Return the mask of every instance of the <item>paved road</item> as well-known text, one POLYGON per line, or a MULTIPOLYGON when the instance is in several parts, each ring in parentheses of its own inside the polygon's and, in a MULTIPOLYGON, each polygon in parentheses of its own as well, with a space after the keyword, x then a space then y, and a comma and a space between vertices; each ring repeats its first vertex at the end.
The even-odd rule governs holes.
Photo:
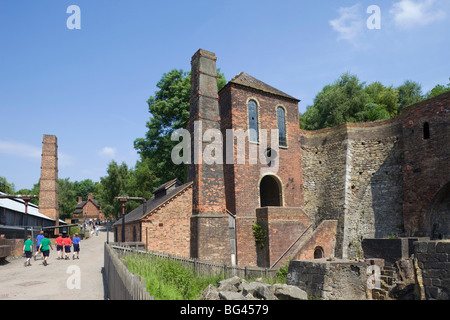
MULTIPOLYGON (((107 232, 101 229, 98 236, 94 236, 81 242, 80 259, 71 260, 57 260, 56 246, 53 246, 54 251, 50 250, 50 256, 48 260, 48 265, 45 267, 39 257, 37 261, 31 260, 31 266, 27 267, 24 266, 25 258, 12 259, 7 263, 0 266, 0 300, 100 300, 104 300, 104 286, 102 270, 104 262, 104 244, 107 238, 107 232)), ((109 240, 113 240, 113 235, 110 231, 109 240)))

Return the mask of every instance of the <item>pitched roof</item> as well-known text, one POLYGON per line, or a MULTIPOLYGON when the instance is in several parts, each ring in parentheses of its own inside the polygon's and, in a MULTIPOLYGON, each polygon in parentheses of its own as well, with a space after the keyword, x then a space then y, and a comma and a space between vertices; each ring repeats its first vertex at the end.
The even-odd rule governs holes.
POLYGON ((88 202, 92 202, 97 209, 100 210, 100 206, 98 202, 98 200, 94 199, 87 199, 89 200, 82 201, 78 203, 73 213, 74 214, 81 214, 84 207, 88 202))
MULTIPOLYGON (((175 179, 162 185, 154 191, 161 189, 165 189, 166 193, 160 196, 156 195, 129 213, 125 215, 125 223, 137 221, 143 218, 157 208, 173 198, 189 187, 192 186, 193 182, 189 182, 181 185, 179 185, 174 188, 168 188, 167 190, 163 187, 171 184, 173 186, 175 182, 180 180, 175 179)), ((122 225, 122 219, 118 219, 112 226, 122 225)))
POLYGON ((177 187, 181 185, 183 183, 176 178, 163 184, 153 191, 152 193, 156 195, 162 193, 162 192, 166 192, 171 188, 174 186, 177 187))
POLYGON ((231 80, 230 79, 229 83, 236 84, 248 87, 276 95, 290 99, 297 100, 295 101, 300 101, 300 100, 285 93, 259 80, 249 75, 244 72, 241 72, 231 80))

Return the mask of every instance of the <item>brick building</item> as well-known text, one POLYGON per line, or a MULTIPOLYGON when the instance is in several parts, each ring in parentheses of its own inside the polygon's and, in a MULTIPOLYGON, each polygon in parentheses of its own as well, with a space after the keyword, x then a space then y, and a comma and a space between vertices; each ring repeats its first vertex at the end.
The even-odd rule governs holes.
MULTIPOLYGON (((147 250, 168 253, 181 256, 188 257, 190 253, 190 219, 192 212, 192 183, 182 184, 179 180, 175 179, 162 185, 153 192, 154 196, 143 204, 129 213, 125 217, 125 242, 145 242, 147 250)), ((122 241, 123 220, 119 219, 114 225, 115 237, 116 241, 122 241)))
POLYGON ((81 222, 85 220, 89 220, 91 219, 100 221, 105 219, 101 208, 97 200, 93 198, 93 194, 89 193, 87 200, 83 201, 82 197, 78 197, 77 205, 73 213, 73 218, 74 222, 81 222))
MULTIPOLYGON (((439 237, 450 237, 450 130, 448 124, 450 109, 450 92, 406 108, 399 117, 370 123, 347 124, 315 131, 304 131, 299 128, 298 104, 299 100, 245 73, 239 73, 217 94, 216 55, 201 49, 192 58, 191 87, 191 116, 187 127, 191 136, 191 157, 189 163, 189 184, 171 181, 171 190, 158 198, 158 192, 168 187, 163 185, 151 200, 126 216, 127 241, 137 240, 146 242, 148 248, 223 263, 236 263, 240 265, 271 267, 278 266, 288 258, 309 259, 324 257, 353 258, 362 257, 361 241, 366 238, 382 238, 394 235, 439 237), (200 159, 203 152, 211 148, 211 140, 220 148, 213 155, 224 160, 211 164, 200 159), (257 225, 263 236, 257 240, 253 232, 257 225), (215 134, 218 129, 221 133, 221 140, 215 134), (272 135, 271 129, 277 129, 277 135, 272 135)), ((116 233, 121 232, 121 222, 117 222, 116 233)))

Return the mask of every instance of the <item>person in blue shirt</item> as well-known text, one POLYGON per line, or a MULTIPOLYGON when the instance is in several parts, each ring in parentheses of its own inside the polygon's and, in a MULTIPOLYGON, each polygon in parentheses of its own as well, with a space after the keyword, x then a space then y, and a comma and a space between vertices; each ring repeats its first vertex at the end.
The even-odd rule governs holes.
POLYGON ((36 261, 36 258, 39 253, 40 253, 42 258, 43 258, 43 254, 41 250, 40 249, 40 243, 41 241, 44 237, 44 231, 41 230, 39 235, 36 238, 37 243, 36 246, 36 252, 34 256, 34 260, 36 261))
POLYGON ((78 233, 75 233, 75 237, 72 239, 73 245, 73 261, 75 258, 75 252, 76 254, 76 258, 79 259, 80 245, 81 240, 78 235, 78 233))

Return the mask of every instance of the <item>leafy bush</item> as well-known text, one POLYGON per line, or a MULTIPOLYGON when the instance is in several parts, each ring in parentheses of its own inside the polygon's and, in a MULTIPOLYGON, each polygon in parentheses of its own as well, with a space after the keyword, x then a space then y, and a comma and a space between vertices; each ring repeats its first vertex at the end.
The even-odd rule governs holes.
POLYGON ((259 244, 260 248, 263 249, 265 245, 266 237, 264 230, 261 225, 257 224, 253 224, 252 227, 253 233, 255 240, 256 243, 259 244))

